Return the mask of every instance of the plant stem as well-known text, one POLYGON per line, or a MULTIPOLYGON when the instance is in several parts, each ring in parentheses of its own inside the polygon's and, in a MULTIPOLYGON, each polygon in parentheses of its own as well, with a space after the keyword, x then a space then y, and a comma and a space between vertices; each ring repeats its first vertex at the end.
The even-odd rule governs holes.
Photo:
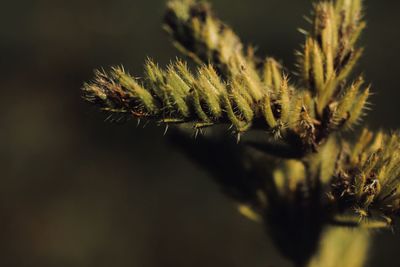
POLYGON ((367 254, 369 246, 370 234, 364 229, 354 229, 339 227, 331 227, 326 229, 322 237, 318 253, 313 257, 307 267, 316 267, 320 266, 329 267, 363 267, 367 259, 367 254))

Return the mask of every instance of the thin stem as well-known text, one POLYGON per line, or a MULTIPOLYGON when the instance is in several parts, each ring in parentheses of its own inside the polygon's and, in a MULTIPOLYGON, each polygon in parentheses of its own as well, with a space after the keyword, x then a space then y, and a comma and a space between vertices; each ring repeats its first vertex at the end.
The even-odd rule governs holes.
POLYGON ((370 235, 366 229, 352 229, 340 227, 331 227, 325 231, 322 238, 318 252, 306 267, 316 267, 320 266, 329 267, 363 267, 367 259, 367 254, 369 246, 370 235))

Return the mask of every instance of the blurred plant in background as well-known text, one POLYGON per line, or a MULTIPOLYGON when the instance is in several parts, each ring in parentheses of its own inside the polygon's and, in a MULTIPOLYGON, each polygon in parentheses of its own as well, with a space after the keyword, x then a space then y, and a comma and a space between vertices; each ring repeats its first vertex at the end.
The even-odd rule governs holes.
POLYGON ((94 81, 83 85, 83 97, 112 116, 156 122, 166 126, 177 125, 170 135, 171 141, 191 158, 210 172, 226 194, 239 203, 239 211, 248 218, 265 224, 278 250, 297 266, 363 266, 368 247, 369 229, 390 228, 400 209, 399 177, 400 173, 399 134, 373 133, 365 129, 354 141, 348 141, 344 133, 358 124, 368 108, 369 86, 365 86, 363 76, 352 80, 350 74, 364 50, 356 45, 364 26, 362 0, 341 0, 315 3, 311 21, 311 31, 300 30, 306 35, 305 43, 297 53, 298 61, 297 79, 292 78, 286 68, 275 59, 258 57, 251 46, 244 46, 237 35, 214 15, 207 3, 193 0, 170 0, 165 18, 165 27, 177 48, 197 64, 193 71, 186 62, 177 59, 163 70, 150 58, 146 64, 143 79, 132 76, 121 67, 112 68, 109 72, 97 70, 94 81), (228 125, 238 142, 232 142, 217 125, 228 125), (268 133, 261 137, 254 137, 255 132, 268 133))

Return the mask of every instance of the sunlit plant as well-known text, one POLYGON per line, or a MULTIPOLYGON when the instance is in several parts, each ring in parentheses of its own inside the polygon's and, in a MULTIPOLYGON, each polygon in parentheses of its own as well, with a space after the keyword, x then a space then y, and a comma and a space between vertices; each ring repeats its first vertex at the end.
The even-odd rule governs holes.
POLYGON ((301 30, 305 35, 305 41, 300 50, 296 52, 298 67, 292 74, 275 59, 258 57, 251 46, 244 46, 237 35, 214 15, 206 2, 193 0, 170 0, 167 5, 164 27, 171 37, 175 46, 198 66, 190 68, 184 60, 176 60, 163 69, 152 60, 146 62, 144 75, 139 78, 132 76, 120 66, 107 71, 96 71, 94 80, 83 87, 83 97, 102 110, 117 116, 155 122, 164 126, 175 125, 169 136, 173 143, 212 174, 224 192, 239 204, 239 211, 248 218, 264 224, 281 254, 298 266, 364 266, 371 229, 392 227, 393 221, 400 213, 400 143, 398 133, 371 132, 365 128, 358 137, 350 141, 342 134, 359 124, 367 109, 370 89, 361 76, 352 79, 352 72, 363 51, 357 44, 365 25, 361 0, 346 0, 315 2, 309 31, 301 30), (228 137, 225 128, 237 138, 228 137))

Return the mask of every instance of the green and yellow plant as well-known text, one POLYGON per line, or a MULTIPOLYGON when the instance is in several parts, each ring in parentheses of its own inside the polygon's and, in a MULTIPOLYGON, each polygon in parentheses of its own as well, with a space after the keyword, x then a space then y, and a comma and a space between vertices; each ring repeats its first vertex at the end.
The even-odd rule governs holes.
POLYGON ((239 204, 239 211, 248 218, 264 224, 281 254, 298 266, 329 266, 352 267, 363 266, 372 229, 392 227, 393 221, 400 213, 400 139, 398 133, 372 132, 366 129, 351 142, 342 134, 358 125, 368 108, 370 89, 361 76, 353 80, 350 76, 363 51, 357 44, 365 25, 362 0, 347 0, 325 1, 314 4, 310 30, 306 32, 304 46, 297 52, 298 64, 297 77, 293 77, 275 58, 258 58, 251 46, 244 46, 231 28, 218 19, 205 2, 193 0, 170 0, 167 5, 164 27, 171 37, 178 50, 197 64, 196 70, 190 69, 184 60, 176 60, 164 69, 149 59, 146 63, 143 79, 132 76, 121 67, 116 67, 107 72, 97 70, 94 80, 82 87, 84 98, 108 113, 156 122, 162 125, 177 125, 169 137, 176 146, 211 173, 224 192, 239 204), (226 125, 237 138, 237 143, 226 137, 216 125, 226 125), (201 134, 204 128, 212 128, 209 135, 201 134), (266 135, 253 137, 255 132, 264 132, 266 135), (247 138, 239 140, 243 134, 247 138))

